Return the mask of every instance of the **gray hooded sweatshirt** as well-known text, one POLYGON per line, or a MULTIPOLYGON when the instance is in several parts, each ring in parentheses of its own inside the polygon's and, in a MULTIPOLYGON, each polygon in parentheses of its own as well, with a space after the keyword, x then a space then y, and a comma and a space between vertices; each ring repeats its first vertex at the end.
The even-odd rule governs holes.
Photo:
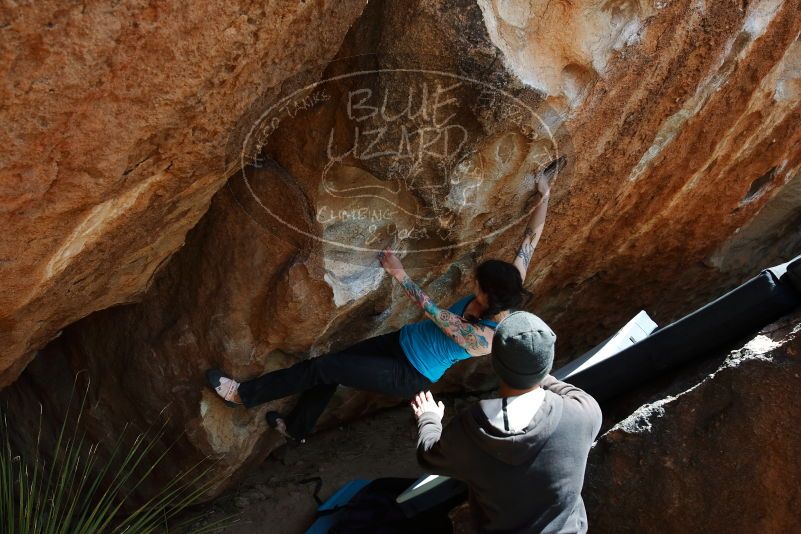
POLYGON ((520 431, 506 431, 493 426, 489 421, 481 402, 457 415, 444 430, 437 413, 425 412, 418 421, 419 433, 417 452, 419 464, 429 473, 451 476, 468 484, 470 508, 476 528, 482 532, 582 533, 587 531, 587 519, 581 492, 588 453, 601 427, 601 412, 596 400, 580 389, 549 376, 541 383, 545 393, 543 401, 528 425, 520 431))

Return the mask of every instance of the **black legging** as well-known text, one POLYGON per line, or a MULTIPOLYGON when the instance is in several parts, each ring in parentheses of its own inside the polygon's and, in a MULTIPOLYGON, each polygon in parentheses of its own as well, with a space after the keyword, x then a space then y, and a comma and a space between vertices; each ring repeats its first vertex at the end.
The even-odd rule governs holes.
POLYGON ((399 331, 361 341, 341 351, 302 361, 288 368, 271 372, 240 384, 238 392, 245 406, 250 407, 298 393, 302 393, 295 407, 286 419, 287 430, 294 438, 301 439, 310 433, 332 397, 338 385, 390 395, 410 398, 419 391, 429 389, 432 383, 411 364, 404 353, 399 341, 399 331))

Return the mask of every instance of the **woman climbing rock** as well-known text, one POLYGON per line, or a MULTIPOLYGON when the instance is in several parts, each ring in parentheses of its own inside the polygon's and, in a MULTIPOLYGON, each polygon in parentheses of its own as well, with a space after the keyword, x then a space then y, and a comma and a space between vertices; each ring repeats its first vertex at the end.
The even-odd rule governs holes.
POLYGON ((310 433, 339 385, 411 399, 417 392, 427 390, 457 361, 490 354, 495 326, 509 311, 522 305, 529 294, 523 284, 532 255, 542 233, 546 216, 550 186, 548 178, 542 176, 536 184, 540 198, 529 222, 513 263, 497 260, 487 260, 476 267, 472 295, 465 296, 447 309, 439 307, 406 273, 399 259, 389 250, 379 255, 383 268, 400 283, 408 295, 423 311, 428 320, 406 325, 397 331, 365 340, 342 350, 302 361, 288 368, 275 371, 247 381, 237 382, 216 369, 207 370, 208 383, 229 406, 243 405, 248 408, 294 394, 301 393, 295 408, 285 417, 276 412, 267 412, 267 423, 289 439, 300 440, 310 433))

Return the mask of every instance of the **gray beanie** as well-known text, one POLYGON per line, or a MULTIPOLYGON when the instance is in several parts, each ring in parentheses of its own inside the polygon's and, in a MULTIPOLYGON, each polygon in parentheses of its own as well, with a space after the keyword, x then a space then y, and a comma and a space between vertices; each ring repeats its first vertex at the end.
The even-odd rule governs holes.
POLYGON ((535 315, 522 311, 515 311, 505 318, 498 324, 492 343, 492 361, 494 370, 503 382, 515 389, 526 389, 537 385, 550 373, 554 358, 554 347, 556 336, 546 323, 535 315))

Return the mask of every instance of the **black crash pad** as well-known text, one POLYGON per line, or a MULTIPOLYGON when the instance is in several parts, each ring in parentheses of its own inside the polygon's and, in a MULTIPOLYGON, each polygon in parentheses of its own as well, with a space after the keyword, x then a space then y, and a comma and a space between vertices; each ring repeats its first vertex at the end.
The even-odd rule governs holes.
POLYGON ((752 279, 697 310, 671 324, 657 330, 649 336, 615 355, 572 375, 569 382, 593 395, 599 401, 606 400, 632 389, 670 369, 692 360, 710 355, 738 340, 750 335, 801 305, 801 285, 793 284, 794 276, 801 276, 801 255, 787 263, 764 270, 752 279))
POLYGON ((795 289, 801 292, 801 256, 799 256, 786 264, 786 272, 781 277, 782 281, 786 281, 795 287, 795 289))

